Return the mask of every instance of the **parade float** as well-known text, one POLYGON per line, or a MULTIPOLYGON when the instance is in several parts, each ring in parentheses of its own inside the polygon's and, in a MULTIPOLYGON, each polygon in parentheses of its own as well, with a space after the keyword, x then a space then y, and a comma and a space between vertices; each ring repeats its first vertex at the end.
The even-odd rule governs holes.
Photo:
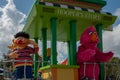
MULTIPOLYGON (((112 23, 113 25, 117 17, 108 12, 103 12, 102 9, 106 4, 107 6, 107 2, 102 0, 36 0, 32 7, 32 8, 27 18, 27 20, 23 30, 24 31, 29 33, 31 37, 31 39, 35 39, 35 40, 38 44, 38 40, 41 40, 42 42, 42 67, 40 68, 41 72, 42 76, 41 74, 42 79, 53 80, 78 80, 78 68, 80 68, 81 67, 77 65, 76 60, 76 48, 77 50, 76 42, 79 41, 81 34, 88 26, 93 25, 96 27, 97 32, 100 39, 100 44, 99 42, 98 46, 101 51, 103 50, 102 44, 103 46, 102 39, 102 30, 112 31, 112 23), (66 42, 68 45, 68 60, 67 65, 63 65, 57 64, 57 44, 58 40, 60 42, 66 42), (51 42, 50 63, 48 66, 45 61, 47 61, 47 41, 49 41, 51 42)), ((104 78, 104 69, 103 64, 100 64, 101 73, 100 75, 100 79, 98 80, 103 80, 104 78)), ((35 79, 37 75, 38 67, 37 69, 38 63, 36 62, 34 62, 34 77, 35 79)), ((34 60, 37 61, 38 59, 38 54, 35 54, 34 56, 34 60)))

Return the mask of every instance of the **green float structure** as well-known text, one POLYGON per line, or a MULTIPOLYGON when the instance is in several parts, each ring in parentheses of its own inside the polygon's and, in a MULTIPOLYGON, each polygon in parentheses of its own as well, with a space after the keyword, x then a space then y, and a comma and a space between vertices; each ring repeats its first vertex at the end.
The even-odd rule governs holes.
MULTIPOLYGON (((42 53, 42 65, 41 69, 42 73, 42 78, 45 79, 51 78, 48 80, 78 80, 78 68, 79 68, 76 63, 76 42, 79 41, 81 34, 88 26, 93 25, 96 27, 98 34, 100 38, 100 42, 98 46, 101 50, 103 49, 102 44, 102 30, 105 30, 112 31, 112 25, 115 21, 116 20, 116 16, 113 16, 111 13, 102 11, 102 7, 106 5, 106 1, 100 0, 36 0, 28 16, 25 26, 24 25, 23 31, 28 32, 33 40, 34 38, 36 42, 39 40, 43 41, 42 42, 42 48, 43 52, 42 53), (57 41, 63 42, 67 42, 68 44, 68 65, 58 65, 57 62, 57 41), (47 42, 48 40, 51 41, 51 52, 50 65, 48 65, 45 63, 47 56, 46 51, 47 53, 47 42), (48 77, 51 75, 52 75, 52 77, 48 77), (68 77, 71 76, 71 78, 68 77)), ((100 80, 104 80, 104 71, 103 64, 100 64, 101 70, 100 80)), ((37 65, 38 65, 35 61, 34 66, 34 78, 38 77, 37 76, 37 70, 38 72, 37 65)), ((37 61, 38 59, 38 55, 35 55, 34 60, 37 61)))

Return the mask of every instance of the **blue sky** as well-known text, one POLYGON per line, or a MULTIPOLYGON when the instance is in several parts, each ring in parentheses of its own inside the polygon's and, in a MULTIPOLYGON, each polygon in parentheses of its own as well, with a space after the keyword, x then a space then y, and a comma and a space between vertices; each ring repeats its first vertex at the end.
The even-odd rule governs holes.
MULTIPOLYGON (((30 11, 35 0, 0 0, 0 55, 2 55, 2 53, 7 53, 8 49, 7 46, 10 44, 14 34, 18 32, 19 30, 20 32, 25 24, 25 21, 30 11)), ((120 56, 119 54, 120 50, 120 36, 119 38, 120 30, 120 0, 105 0, 107 1, 107 5, 103 7, 102 11, 107 12, 109 12, 113 14, 114 15, 118 16, 118 17, 113 27, 114 27, 113 31, 112 32, 106 31, 104 31, 103 36, 103 42, 104 46, 103 44, 104 51, 112 51, 114 52, 116 56, 120 56)), ((61 61, 67 54, 66 50, 68 49, 66 48, 63 49, 61 46, 66 46, 66 44, 64 43, 61 44, 58 44, 59 49, 61 54, 58 55, 59 61, 61 61)), ((41 47, 41 44, 40 45, 41 47)))
POLYGON ((120 0, 104 0, 107 1, 107 5, 103 7, 105 8, 102 9, 106 9, 105 10, 113 13, 114 11, 115 13, 116 8, 119 8, 120 7, 119 2, 120 4, 120 0))
POLYGON ((30 11, 33 5, 35 0, 14 0, 14 2, 16 6, 16 8, 25 14, 27 14, 27 16, 30 11))
MULTIPOLYGON (((107 1, 107 5, 103 7, 103 11, 112 13, 113 15, 119 15, 120 16, 120 14, 117 14, 116 10, 117 11, 117 9, 120 9, 120 6, 119 3, 120 3, 120 0, 104 0, 107 1)), ((117 19, 117 21, 115 22, 116 25, 120 23, 120 21, 118 21, 118 20, 120 20, 120 19, 117 19)), ((120 11, 120 10, 119 11, 120 11)))

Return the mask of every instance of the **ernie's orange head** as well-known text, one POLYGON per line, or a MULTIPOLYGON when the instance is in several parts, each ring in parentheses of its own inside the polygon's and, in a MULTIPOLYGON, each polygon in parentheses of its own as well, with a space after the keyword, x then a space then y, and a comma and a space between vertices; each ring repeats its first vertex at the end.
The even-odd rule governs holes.
POLYGON ((25 32, 19 32, 15 35, 14 36, 13 42, 16 46, 20 47, 24 47, 28 45, 29 43, 29 34, 25 32))

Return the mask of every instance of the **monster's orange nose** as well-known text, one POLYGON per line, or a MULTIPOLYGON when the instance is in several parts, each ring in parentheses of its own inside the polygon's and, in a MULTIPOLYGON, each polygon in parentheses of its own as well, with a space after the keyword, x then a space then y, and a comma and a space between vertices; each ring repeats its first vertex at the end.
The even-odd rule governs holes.
POLYGON ((97 40, 97 35, 94 33, 92 33, 91 36, 91 40, 92 42, 96 42, 97 40))

